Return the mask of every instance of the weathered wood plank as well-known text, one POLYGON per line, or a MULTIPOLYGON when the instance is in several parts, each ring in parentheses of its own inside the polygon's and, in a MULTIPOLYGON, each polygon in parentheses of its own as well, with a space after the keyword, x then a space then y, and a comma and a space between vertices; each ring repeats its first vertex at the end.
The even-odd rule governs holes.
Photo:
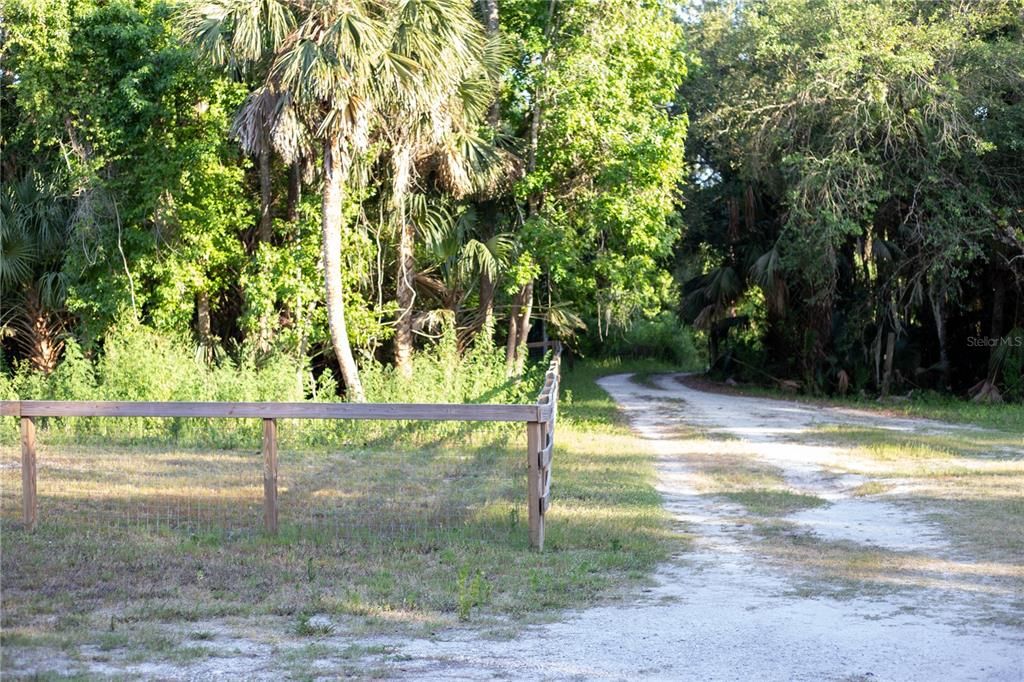
POLYGON ((148 402, 100 401, 6 401, 18 404, 16 409, 4 404, 5 413, 18 409, 23 417, 152 417, 247 418, 346 419, 367 420, 482 421, 515 422, 539 421, 540 409, 535 405, 514 405, 367 403, 307 403, 261 402, 238 403, 222 402, 148 402))
POLYGON ((22 455, 22 483, 23 521, 27 530, 34 530, 37 523, 37 474, 36 451, 35 424, 32 417, 22 417, 20 424, 22 455))
POLYGON ((543 469, 549 468, 551 464, 553 456, 553 442, 549 442, 548 446, 542 449, 539 455, 539 466, 543 469))
POLYGON ((276 534, 278 530, 278 503, 277 498, 278 460, 277 428, 275 419, 263 419, 263 440, 262 447, 264 459, 263 479, 264 487, 264 526, 267 533, 276 534))
POLYGON ((21 417, 21 401, 0 401, 0 416, 8 416, 21 417))
POLYGON ((544 520, 541 507, 539 454, 540 446, 544 439, 544 423, 535 421, 527 423, 528 459, 528 478, 527 482, 528 492, 528 512, 530 544, 539 551, 543 551, 544 537, 544 520))

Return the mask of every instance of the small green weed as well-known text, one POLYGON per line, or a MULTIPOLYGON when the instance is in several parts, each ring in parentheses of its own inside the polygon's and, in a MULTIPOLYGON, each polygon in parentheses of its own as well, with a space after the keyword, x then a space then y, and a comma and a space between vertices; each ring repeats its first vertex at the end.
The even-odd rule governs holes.
POLYGON ((753 489, 723 493, 724 497, 742 505, 751 513, 761 516, 781 516, 805 509, 820 507, 829 504, 826 500, 816 496, 781 490, 753 489))
POLYGON ((316 614, 306 613, 301 613, 298 618, 295 630, 298 635, 304 637, 313 637, 328 636, 334 633, 335 629, 334 625, 324 617, 316 614))
POLYGON ((471 571, 467 565, 459 570, 457 582, 457 614, 460 621, 469 621, 472 608, 484 605, 490 599, 491 587, 481 570, 471 571))

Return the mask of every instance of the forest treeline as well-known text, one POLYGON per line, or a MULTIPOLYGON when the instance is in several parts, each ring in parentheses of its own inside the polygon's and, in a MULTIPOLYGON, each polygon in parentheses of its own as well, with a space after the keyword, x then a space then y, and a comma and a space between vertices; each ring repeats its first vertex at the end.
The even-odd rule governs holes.
POLYGON ((520 399, 529 342, 559 339, 581 354, 652 356, 690 367, 704 360, 718 375, 797 387, 808 392, 885 392, 924 388, 1024 400, 1024 7, 1020 1, 960 2, 789 0, 767 3, 528 0, 220 0, 169 2, 150 0, 11 0, 2 11, 0 291, 4 392, 26 397, 329 399, 520 399), (432 395, 438 381, 457 384, 432 395))

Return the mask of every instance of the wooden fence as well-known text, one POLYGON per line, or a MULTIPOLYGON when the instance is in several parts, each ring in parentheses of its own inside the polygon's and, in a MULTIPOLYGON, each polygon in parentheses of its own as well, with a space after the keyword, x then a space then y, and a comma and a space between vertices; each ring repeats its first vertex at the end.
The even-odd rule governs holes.
POLYGON ((229 402, 136 402, 114 401, 0 401, 0 416, 20 417, 23 520, 27 529, 34 530, 38 521, 36 442, 35 419, 41 417, 146 417, 169 418, 262 418, 263 488, 264 529, 274 535, 278 529, 278 466, 277 419, 324 419, 525 422, 527 431, 529 532, 531 546, 543 550, 544 538, 544 516, 550 505, 551 469, 560 377, 561 349, 556 346, 552 361, 546 373, 543 387, 535 404, 521 405, 455 404, 298 403, 268 402, 251 403, 229 402))

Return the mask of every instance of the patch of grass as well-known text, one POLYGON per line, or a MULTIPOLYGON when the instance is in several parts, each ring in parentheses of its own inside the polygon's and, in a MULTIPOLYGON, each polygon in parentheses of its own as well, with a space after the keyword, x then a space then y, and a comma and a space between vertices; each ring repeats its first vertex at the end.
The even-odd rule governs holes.
POLYGON ((858 486, 851 491, 851 495, 858 497, 864 497, 883 494, 892 489, 892 485, 878 481, 868 481, 858 486))
MULTIPOLYGON (((525 508, 525 436, 521 427, 484 426, 409 444, 355 443, 343 450, 281 451, 281 532, 273 538, 257 532, 261 519, 260 455, 257 451, 78 446, 64 450, 40 440, 40 527, 30 534, 18 525, 17 467, 0 467, 4 521, 2 563, 4 628, 72 612, 83 614, 82 627, 66 627, 67 636, 80 643, 103 641, 110 647, 140 645, 145 657, 201 656, 212 633, 200 624, 207 619, 280 617, 288 623, 286 637, 319 636, 303 614, 345 616, 346 628, 374 633, 402 630, 421 634, 468 617, 486 627, 492 617, 524 624, 559 609, 588 605, 647 579, 654 566, 682 545, 654 487, 652 456, 645 442, 631 433, 610 397, 594 383, 598 376, 641 368, 672 370, 662 364, 601 362, 565 367, 553 469, 553 505, 547 516, 546 550, 541 554, 529 549, 525 508), (186 643, 143 641, 133 630, 164 623, 198 623, 179 634, 186 643), (109 622, 113 612, 118 629, 111 633, 91 632, 84 624, 109 622), (175 525, 175 513, 193 521, 188 526, 175 525)), ((0 454, 0 463, 18 462, 14 449, 0 454)), ((403 438, 398 424, 388 437, 403 438)))
MULTIPOLYGON (((900 480, 903 494, 891 497, 923 512, 942 525, 952 539, 980 558, 991 561, 1018 561, 1024 551, 1024 442, 1006 433, 982 430, 957 430, 939 433, 913 433, 880 428, 832 426, 815 431, 807 437, 811 440, 849 447, 850 456, 844 466, 849 471, 900 480)), ((868 495, 889 490, 889 484, 873 481, 862 486, 853 493, 868 495)))
MULTIPOLYGON (((899 552, 846 541, 826 540, 791 523, 776 521, 755 524, 755 532, 763 539, 758 547, 770 560, 803 578, 795 593, 804 598, 826 595, 835 598, 860 597, 871 594, 884 595, 902 591, 919 589, 960 590, 980 595, 988 592, 1002 594, 1018 588, 1024 578, 1024 567, 1000 562, 988 562, 972 559, 965 561, 938 558, 915 552, 899 552)), ((992 615, 980 608, 976 617, 984 620, 992 615)))
POLYGON ((958 429, 940 432, 907 431, 878 427, 843 425, 826 425, 811 430, 800 436, 800 440, 858 447, 866 455, 878 460, 945 459, 956 457, 972 457, 992 459, 1011 457, 1024 457, 1024 439, 1018 436, 998 431, 975 429, 958 429))
POLYGON ((656 373, 677 372, 679 368, 665 362, 650 360, 638 360, 603 359, 578 363, 570 369, 563 366, 564 374, 562 384, 559 420, 571 423, 575 430, 590 432, 622 432, 626 419, 614 402, 596 383, 597 379, 613 374, 628 373, 652 375, 656 373))
POLYGON ((687 454, 686 463, 694 472, 693 483, 700 492, 724 498, 742 506, 750 513, 762 517, 781 516, 805 509, 827 505, 827 501, 819 497, 791 490, 777 467, 754 460, 743 454, 728 453, 728 442, 716 438, 700 449, 695 449, 687 454))
POLYGON ((805 509, 820 507, 829 504, 826 500, 816 496, 783 490, 750 489, 739 491, 722 493, 723 497, 742 505, 751 513, 760 516, 782 516, 805 509))

